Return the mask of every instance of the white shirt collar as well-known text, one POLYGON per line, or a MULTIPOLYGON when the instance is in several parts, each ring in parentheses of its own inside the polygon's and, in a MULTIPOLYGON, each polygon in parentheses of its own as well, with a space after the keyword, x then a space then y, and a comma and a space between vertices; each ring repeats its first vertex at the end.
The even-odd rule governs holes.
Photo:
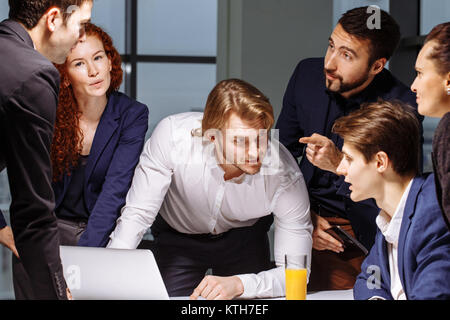
POLYGON ((407 199, 411 188, 413 179, 412 179, 405 190, 392 218, 389 217, 389 216, 385 211, 381 210, 379 215, 377 216, 376 221, 378 227, 381 231, 387 242, 395 246, 397 246, 404 212, 406 204, 407 199))

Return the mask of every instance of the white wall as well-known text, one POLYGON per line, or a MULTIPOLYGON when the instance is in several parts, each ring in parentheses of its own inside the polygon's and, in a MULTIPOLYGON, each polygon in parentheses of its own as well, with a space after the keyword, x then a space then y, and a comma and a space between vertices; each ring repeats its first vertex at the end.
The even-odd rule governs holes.
POLYGON ((450 1, 446 0, 421 0, 421 25, 420 29, 423 36, 429 33, 433 27, 441 23, 450 21, 450 1))
POLYGON ((389 0, 333 0, 333 24, 336 25, 338 21, 345 12, 351 9, 359 7, 366 6, 375 5, 388 12, 389 12, 389 8, 390 2, 389 0))
POLYGON ((1 21, 8 18, 9 11, 9 7, 8 2, 7 0, 0 0, 0 21, 1 21))
POLYGON ((304 58, 321 56, 325 54, 328 38, 332 30, 333 2, 329 0, 308 1, 304 0, 219 0, 217 70, 217 81, 229 78, 240 78, 254 85, 270 98, 277 118, 281 110, 283 95, 290 77, 297 63, 304 58))

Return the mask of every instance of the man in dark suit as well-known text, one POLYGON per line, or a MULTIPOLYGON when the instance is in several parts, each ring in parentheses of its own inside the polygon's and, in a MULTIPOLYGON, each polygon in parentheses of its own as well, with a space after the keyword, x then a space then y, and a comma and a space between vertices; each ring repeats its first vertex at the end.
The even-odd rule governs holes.
MULTIPOLYGON (((21 0, 9 0, 10 19, 0 23, 0 75, 0 163, 5 163, 0 169, 7 167, 12 199, 10 210, 11 224, 18 256, 21 258, 13 257, 13 263, 21 264, 30 278, 33 291, 32 296, 21 295, 20 279, 15 279, 15 291, 17 299, 65 299, 67 295, 59 254, 59 241, 54 213, 54 197, 51 185, 51 173, 50 150, 56 111, 59 86, 59 74, 51 62, 63 63, 71 49, 84 34, 84 24, 90 20, 92 0, 45 0, 41 1, 21 0)), ((0 243, 5 243, 8 247, 13 248, 11 229, 7 228, 3 217, 0 213, 0 243)))
MULTIPOLYGON (((314 225, 311 275, 308 287, 311 290, 347 289, 352 288, 364 257, 363 253, 346 248, 326 231, 334 225, 338 225, 357 238, 368 250, 373 244, 376 232, 375 218, 379 210, 371 198, 362 202, 353 202, 349 197, 348 184, 344 183, 344 178, 337 175, 336 169, 342 158, 341 150, 343 142, 331 129, 335 120, 360 107, 362 102, 375 102, 379 97, 387 100, 398 99, 417 108, 414 95, 384 67, 396 48, 400 39, 399 26, 389 14, 381 10, 378 13, 379 27, 370 25, 372 16, 368 7, 351 9, 343 15, 329 39, 329 44, 325 58, 306 59, 300 62, 290 80, 284 98, 282 110, 277 123, 281 142, 288 148, 295 158, 302 156, 300 167, 308 187, 311 204, 311 212, 314 225)), ((422 117, 416 115, 422 121, 422 117)))

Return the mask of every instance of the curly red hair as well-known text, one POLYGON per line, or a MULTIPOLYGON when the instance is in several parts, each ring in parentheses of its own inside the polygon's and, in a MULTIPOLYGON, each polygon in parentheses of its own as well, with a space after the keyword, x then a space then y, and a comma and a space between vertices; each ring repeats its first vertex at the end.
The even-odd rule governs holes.
MULTIPOLYGON (((65 173, 70 174, 71 168, 77 166, 82 149, 83 135, 80 129, 79 122, 81 114, 71 85, 68 77, 66 64, 55 65, 59 72, 61 77, 59 98, 53 140, 51 148, 51 158, 53 170, 53 181, 55 182, 61 179, 65 173)), ((107 97, 113 92, 118 90, 122 82, 123 74, 121 56, 113 45, 111 37, 103 30, 94 24, 88 23, 85 28, 86 36, 97 36, 102 42, 107 56, 111 61, 112 66, 110 87, 107 92, 107 97)))

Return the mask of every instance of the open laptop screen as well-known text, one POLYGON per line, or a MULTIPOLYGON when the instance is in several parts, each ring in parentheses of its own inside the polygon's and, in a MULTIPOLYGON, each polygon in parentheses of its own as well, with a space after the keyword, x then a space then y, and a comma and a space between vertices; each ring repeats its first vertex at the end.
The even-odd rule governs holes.
POLYGON ((60 253, 66 281, 74 300, 167 300, 169 297, 154 257, 151 251, 142 249, 130 250, 99 248, 60 246, 60 253))

